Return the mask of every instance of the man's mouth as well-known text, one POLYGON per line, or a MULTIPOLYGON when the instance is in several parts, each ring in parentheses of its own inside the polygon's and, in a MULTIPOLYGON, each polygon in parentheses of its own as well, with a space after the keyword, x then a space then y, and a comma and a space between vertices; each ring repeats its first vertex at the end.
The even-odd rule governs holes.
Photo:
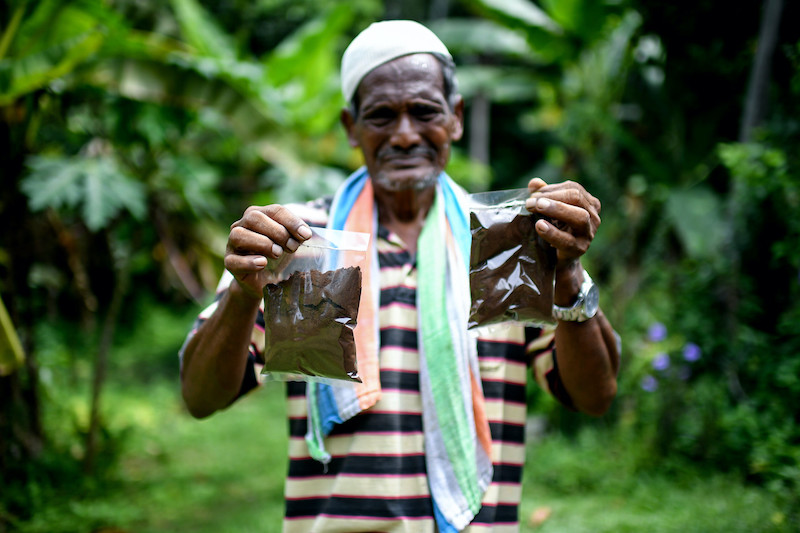
POLYGON ((398 168, 409 168, 418 166, 428 164, 435 159, 434 155, 430 149, 419 147, 407 151, 392 149, 388 149, 378 154, 378 159, 388 166, 398 168))
POLYGON ((430 163, 430 158, 418 155, 404 155, 402 156, 394 156, 384 159, 387 166, 398 168, 411 168, 430 163))

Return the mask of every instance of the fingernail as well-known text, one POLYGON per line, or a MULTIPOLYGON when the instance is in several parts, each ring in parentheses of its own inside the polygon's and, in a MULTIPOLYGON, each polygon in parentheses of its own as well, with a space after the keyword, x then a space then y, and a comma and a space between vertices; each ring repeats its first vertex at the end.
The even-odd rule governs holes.
POLYGON ((292 252, 296 251, 299 246, 300 243, 294 239, 293 238, 289 238, 285 246, 288 250, 292 252))
POLYGON ((260 256, 255 258, 254 258, 253 262, 255 266, 260 267, 264 267, 266 266, 268 261, 265 257, 260 256))
POLYGON ((550 207, 551 203, 548 199, 543 198, 539 198, 537 202, 537 207, 540 209, 547 209, 550 207))
POLYGON ((279 256, 283 251, 282 247, 276 244, 273 244, 272 247, 273 254, 276 256, 279 256))
POLYGON ((548 232, 550 228, 548 224, 543 220, 539 219, 536 223, 536 229, 541 233, 546 233, 548 232))
POLYGON ((298 228, 298 234, 304 238, 304 239, 308 239, 312 237, 312 232, 308 226, 302 226, 298 228))

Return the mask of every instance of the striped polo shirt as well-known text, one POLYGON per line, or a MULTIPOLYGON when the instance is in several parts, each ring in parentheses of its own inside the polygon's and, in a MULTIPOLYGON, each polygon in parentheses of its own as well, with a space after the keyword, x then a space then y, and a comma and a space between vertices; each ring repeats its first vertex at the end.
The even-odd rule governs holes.
MULTIPOLYGON (((287 382, 289 430, 289 464, 285 487, 285 518, 283 528, 285 533, 333 532, 436 532, 426 473, 420 389, 416 299, 417 273, 415 257, 397 236, 380 227, 376 240, 380 273, 380 365, 382 398, 370 409, 335 427, 324 443, 333 458, 327 466, 311 458, 304 438, 307 426, 307 407, 305 382, 287 382)), ((553 332, 511 324, 479 329, 477 345, 479 365, 492 441, 493 479, 483 499, 482 507, 466 532, 518 532, 518 509, 525 452, 526 384, 530 365, 537 382, 568 406, 569 401, 558 376, 553 347, 553 332)), ((243 380, 241 395, 258 385, 264 344, 264 318, 259 311, 250 348, 248 371, 243 380)), ((287 206, 313 226, 325 226, 329 201, 287 206)), ((233 279, 227 271, 220 284, 220 296, 233 279)), ((199 316, 196 327, 215 310, 214 303, 199 316)))

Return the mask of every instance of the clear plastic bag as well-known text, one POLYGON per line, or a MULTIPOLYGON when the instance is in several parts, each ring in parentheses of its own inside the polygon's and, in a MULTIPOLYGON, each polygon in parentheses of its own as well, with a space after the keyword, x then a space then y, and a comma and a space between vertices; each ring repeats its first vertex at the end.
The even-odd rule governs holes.
POLYGON ((264 287, 265 348, 264 353, 265 363, 262 373, 267 379, 320 381, 333 384, 337 381, 362 382, 358 375, 353 329, 356 325, 361 289, 361 273, 366 261, 369 234, 312 227, 312 238, 301 244, 295 253, 286 253, 276 260, 270 260, 267 267, 274 275, 274 281, 264 287))
POLYGON ((470 280, 471 306, 468 324, 469 329, 506 322, 514 322, 540 324, 553 324, 552 312, 554 291, 556 250, 536 233, 534 226, 539 217, 527 211, 524 201, 531 195, 526 188, 478 193, 469 195, 470 226, 472 239, 469 275, 470 280))

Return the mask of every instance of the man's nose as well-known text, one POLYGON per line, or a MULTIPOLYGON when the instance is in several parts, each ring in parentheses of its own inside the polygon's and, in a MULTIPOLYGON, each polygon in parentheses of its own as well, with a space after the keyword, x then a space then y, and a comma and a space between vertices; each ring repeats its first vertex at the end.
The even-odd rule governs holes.
POLYGON ((392 145, 402 148, 407 149, 417 145, 421 143, 421 137, 413 120, 406 114, 401 114, 398 119, 390 140, 392 145))

